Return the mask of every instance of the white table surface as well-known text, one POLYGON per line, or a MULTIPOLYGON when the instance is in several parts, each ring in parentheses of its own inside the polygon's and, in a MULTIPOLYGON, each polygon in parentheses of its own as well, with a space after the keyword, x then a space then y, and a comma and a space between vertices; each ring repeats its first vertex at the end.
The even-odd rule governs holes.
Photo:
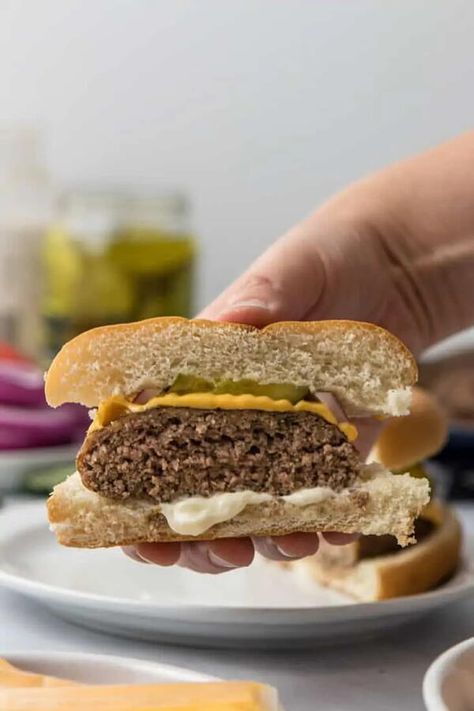
MULTIPOLYGON (((317 709, 328 711, 394 711, 423 709, 421 686, 423 676, 431 661, 446 648, 474 634, 474 598, 453 606, 413 625, 384 634, 380 638, 330 647, 321 647, 307 651, 266 652, 192 649, 128 640, 86 630, 63 621, 33 602, 14 594, 0 589, 0 652, 5 653, 19 651, 64 650, 134 656, 190 668, 229 679, 248 678, 262 680, 278 687, 288 711, 311 711, 317 709)), ((466 527, 474 535, 474 505, 457 507, 466 527)))

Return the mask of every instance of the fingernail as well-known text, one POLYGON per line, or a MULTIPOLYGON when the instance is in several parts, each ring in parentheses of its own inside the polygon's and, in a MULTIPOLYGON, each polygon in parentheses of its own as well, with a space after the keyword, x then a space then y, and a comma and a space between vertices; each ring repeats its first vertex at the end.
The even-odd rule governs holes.
POLYGON ((258 299, 247 299, 245 300, 238 300, 230 303, 229 307, 236 310, 240 309, 249 308, 255 308, 263 310, 270 311, 272 306, 267 302, 262 301, 258 299))
POLYGON ((279 546, 277 544, 276 548, 279 554, 290 560, 293 559, 297 559, 301 557, 300 555, 292 555, 287 552, 279 546))
POLYGON ((124 547, 123 550, 126 556, 135 561, 140 563, 149 564, 149 561, 145 560, 133 547, 124 547))
POLYGON ((136 561, 148 565, 152 563, 152 562, 141 555, 139 554, 134 555, 136 556, 131 556, 132 559, 136 561))
POLYGON ((144 564, 149 565, 155 564, 153 563, 155 562, 151 560, 146 558, 143 556, 139 555, 137 559, 139 563, 140 562, 144 564))
POLYGON ((212 551, 209 551, 208 556, 209 559, 212 564, 218 567, 223 567, 229 569, 234 569, 240 567, 231 562, 225 560, 216 554, 212 551))

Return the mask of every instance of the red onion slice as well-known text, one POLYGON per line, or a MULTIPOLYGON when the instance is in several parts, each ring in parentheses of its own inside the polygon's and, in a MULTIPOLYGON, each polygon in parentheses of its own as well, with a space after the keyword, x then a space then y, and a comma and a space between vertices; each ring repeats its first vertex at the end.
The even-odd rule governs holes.
POLYGON ((30 409, 0 405, 0 449, 4 450, 24 448, 53 446, 73 442, 78 442, 84 438, 88 422, 88 418, 86 410, 73 405, 66 405, 56 410, 48 408, 40 409, 30 409))
POLYGON ((46 403, 44 393, 44 381, 42 372, 37 368, 28 364, 0 361, 0 403, 15 405, 24 405, 32 407, 45 407, 46 403))
POLYGON ((345 413, 342 407, 339 403, 336 397, 332 393, 326 392, 317 392, 316 397, 324 404, 325 404, 334 415, 339 422, 349 421, 345 413))
POLYGON ((133 402, 137 404, 146 404, 150 400, 155 397, 159 396, 161 394, 159 390, 155 388, 148 388, 139 392, 137 396, 134 398, 133 402))

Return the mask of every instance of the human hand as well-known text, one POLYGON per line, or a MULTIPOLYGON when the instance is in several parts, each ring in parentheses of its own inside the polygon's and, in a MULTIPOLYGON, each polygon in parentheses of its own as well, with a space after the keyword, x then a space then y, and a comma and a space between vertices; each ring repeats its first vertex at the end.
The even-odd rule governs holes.
MULTIPOLYGON (((465 242, 464 234, 474 232, 474 200, 464 190, 466 170, 472 171, 472 161, 468 166, 465 142, 460 139, 425 155, 395 166, 356 184, 334 198, 272 245, 243 275, 199 315, 204 318, 245 323, 261 327, 276 321, 292 320, 351 319, 377 323, 397 335, 416 355, 437 340, 462 327, 472 318, 469 295, 473 260, 472 242, 465 242), (437 179, 440 167, 451 161, 459 166, 460 176, 451 175, 451 184, 443 177, 442 186, 437 179), (444 195, 450 194, 452 216, 441 197, 441 187, 444 195), (451 243, 448 254, 445 242, 451 243)), ((318 535, 299 533, 271 539, 222 539, 209 542, 141 544, 126 551, 134 559, 161 565, 177 564, 200 572, 217 573, 252 563, 255 549, 272 560, 287 560, 314 554, 318 547, 318 535)), ((372 421, 364 423, 358 420, 359 437, 355 444, 365 459, 380 427, 372 421)), ((327 532, 324 537, 333 544, 346 543, 354 537, 327 532)), ((474 150, 474 133, 469 140, 474 150)))

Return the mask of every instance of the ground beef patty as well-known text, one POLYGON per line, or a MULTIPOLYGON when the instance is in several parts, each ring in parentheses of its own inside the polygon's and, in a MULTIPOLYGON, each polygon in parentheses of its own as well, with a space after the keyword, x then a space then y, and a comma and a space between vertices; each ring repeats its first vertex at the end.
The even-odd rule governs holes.
POLYGON ((360 463, 357 452, 338 428, 313 413, 282 413, 252 410, 211 410, 165 407, 125 416, 88 436, 78 456, 77 465, 85 487, 112 498, 147 497, 163 502, 170 502, 182 496, 209 496, 215 493, 248 489, 278 495, 290 494, 298 489, 324 485, 338 491, 354 483, 360 463))

